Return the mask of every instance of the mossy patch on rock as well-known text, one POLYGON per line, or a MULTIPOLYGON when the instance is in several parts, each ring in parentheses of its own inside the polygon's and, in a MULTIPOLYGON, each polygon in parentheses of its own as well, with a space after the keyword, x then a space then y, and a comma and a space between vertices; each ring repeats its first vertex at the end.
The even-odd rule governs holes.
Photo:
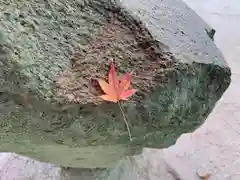
POLYGON ((120 14, 115 13, 110 21, 102 30, 103 32, 92 41, 83 49, 78 50, 70 60, 71 64, 69 68, 56 78, 58 87, 57 90, 56 97, 63 97, 63 99, 71 102, 75 102, 82 104, 95 103, 93 104, 104 103, 98 96, 99 94, 95 80, 98 78, 106 79, 109 68, 110 61, 114 60, 117 65, 117 68, 121 76, 127 72, 134 71, 132 85, 139 90, 135 98, 139 100, 145 98, 146 95, 162 84, 163 87, 168 81, 167 75, 174 70, 173 68, 174 60, 170 61, 172 57, 165 52, 162 51, 158 44, 154 42, 150 34, 140 25, 131 25, 131 29, 123 22, 119 21, 120 14))

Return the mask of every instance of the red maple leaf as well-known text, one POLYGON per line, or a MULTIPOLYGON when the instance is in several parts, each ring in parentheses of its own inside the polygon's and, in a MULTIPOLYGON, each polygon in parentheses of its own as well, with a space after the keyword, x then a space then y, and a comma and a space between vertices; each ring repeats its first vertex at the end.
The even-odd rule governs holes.
POLYGON ((203 180, 209 180, 209 179, 211 175, 208 173, 204 175, 199 175, 198 173, 198 176, 203 180))
POLYGON ((115 66, 112 61, 112 63, 110 65, 110 69, 108 77, 108 84, 105 80, 99 79, 98 78, 98 82, 101 88, 105 94, 100 96, 103 100, 110 101, 116 103, 120 101, 121 100, 128 100, 128 97, 132 96, 137 90, 135 89, 129 89, 130 87, 132 76, 132 72, 128 73, 126 73, 119 81, 117 74, 115 67, 115 66))

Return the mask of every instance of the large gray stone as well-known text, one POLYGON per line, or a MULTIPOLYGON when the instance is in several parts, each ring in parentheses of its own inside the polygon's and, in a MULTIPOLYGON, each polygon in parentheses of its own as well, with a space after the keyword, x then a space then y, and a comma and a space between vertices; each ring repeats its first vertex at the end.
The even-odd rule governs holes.
POLYGON ((143 147, 163 148, 173 144, 180 135, 193 130, 204 122, 207 116, 230 83, 230 70, 223 57, 207 33, 211 28, 198 16, 183 3, 177 0, 150 1, 124 0, 115 2, 107 1, 76 1, 52 0, 40 1, 34 0, 10 1, 0 1, 0 26, 0 79, 1 87, 0 106, 1 118, 0 130, 1 134, 0 150, 13 152, 46 162, 64 166, 88 168, 101 168, 112 167, 121 159, 127 155, 135 155, 140 153, 143 147), (97 97, 98 93, 93 85, 95 78, 100 77, 104 78, 111 58, 115 59, 121 74, 134 69, 133 86, 138 88, 138 93, 128 102, 123 103, 124 110, 128 119, 133 137, 133 142, 129 141, 127 130, 117 105, 103 102, 97 97))

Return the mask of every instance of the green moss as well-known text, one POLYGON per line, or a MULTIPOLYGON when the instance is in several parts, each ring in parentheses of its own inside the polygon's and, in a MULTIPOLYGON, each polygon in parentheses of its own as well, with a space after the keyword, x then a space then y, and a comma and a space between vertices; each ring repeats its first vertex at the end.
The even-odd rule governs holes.
POLYGON ((0 148, 3 151, 12 151, 44 161, 67 166, 80 167, 111 167, 118 160, 127 155, 135 155, 140 153, 143 147, 160 148, 164 148, 174 144, 176 139, 182 134, 193 130, 203 123, 205 119, 214 106, 218 98, 223 92, 225 88, 216 91, 219 85, 229 85, 224 79, 220 78, 224 74, 214 66, 210 66, 195 64, 185 69, 180 63, 177 72, 172 74, 170 82, 164 86, 156 88, 149 96, 139 104, 134 104, 130 102, 123 103, 123 107, 128 119, 133 137, 133 142, 130 142, 121 113, 116 104, 105 104, 97 106, 75 106, 64 111, 55 112, 50 106, 37 104, 31 108, 16 106, 15 111, 6 114, 1 122, 1 126, 0 131, 3 136, 0 148), (213 83, 211 76, 219 76, 219 82, 213 83))
POLYGON ((11 2, 11 6, 6 2, 0 2, 1 14, 1 32, 4 32, 7 36, 9 42, 14 50, 11 56, 9 64, 14 63, 18 65, 18 71, 29 80, 25 85, 30 91, 39 93, 42 97, 49 98, 53 95, 52 86, 54 79, 62 70, 66 69, 69 63, 69 59, 74 51, 78 48, 87 44, 90 39, 99 32, 103 24, 106 23, 106 18, 101 14, 95 11, 88 6, 83 6, 83 2, 79 1, 72 1, 72 2, 60 0, 56 1, 43 1, 40 3, 37 1, 16 0, 11 2))

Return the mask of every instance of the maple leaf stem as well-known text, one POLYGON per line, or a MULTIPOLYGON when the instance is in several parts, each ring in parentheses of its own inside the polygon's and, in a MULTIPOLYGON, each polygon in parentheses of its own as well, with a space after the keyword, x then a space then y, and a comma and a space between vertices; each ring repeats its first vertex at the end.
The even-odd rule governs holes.
POLYGON ((127 121, 127 119, 124 112, 120 102, 118 102, 118 105, 123 117, 125 123, 128 131, 130 141, 132 141, 132 138, 130 130, 129 125, 127 121))

